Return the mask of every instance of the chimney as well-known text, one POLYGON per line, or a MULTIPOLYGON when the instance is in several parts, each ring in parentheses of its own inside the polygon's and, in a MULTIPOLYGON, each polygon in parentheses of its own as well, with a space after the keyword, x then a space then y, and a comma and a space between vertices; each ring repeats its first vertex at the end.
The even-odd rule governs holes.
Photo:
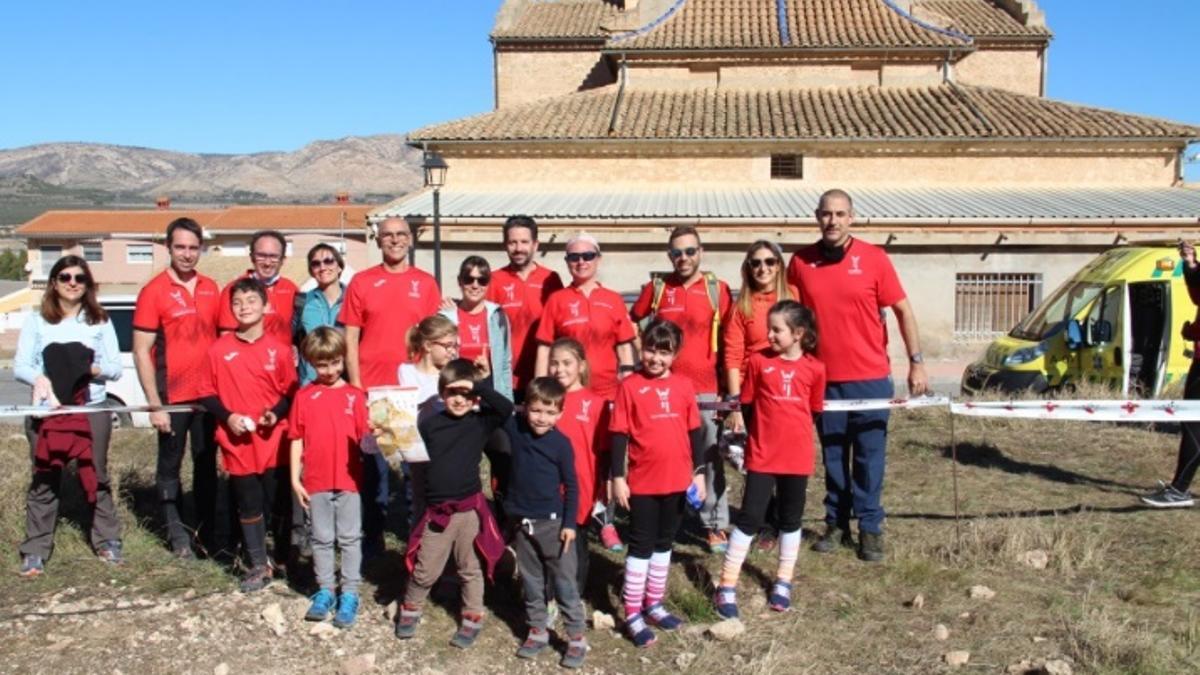
POLYGON ((338 204, 346 204, 350 203, 350 196, 349 192, 345 191, 340 191, 335 194, 335 202, 338 204))
POLYGON ((156 198, 156 205, 157 209, 162 210, 166 210, 170 209, 171 203, 170 197, 164 195, 156 198))

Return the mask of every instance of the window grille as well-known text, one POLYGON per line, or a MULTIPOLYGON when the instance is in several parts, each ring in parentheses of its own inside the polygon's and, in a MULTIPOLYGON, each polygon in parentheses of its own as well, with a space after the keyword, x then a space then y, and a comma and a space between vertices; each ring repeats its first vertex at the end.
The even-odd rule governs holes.
POLYGON ((1008 332, 1040 303, 1042 296, 1042 275, 1035 273, 958 273, 955 279, 955 314, 954 339, 967 341, 991 339, 1008 332))

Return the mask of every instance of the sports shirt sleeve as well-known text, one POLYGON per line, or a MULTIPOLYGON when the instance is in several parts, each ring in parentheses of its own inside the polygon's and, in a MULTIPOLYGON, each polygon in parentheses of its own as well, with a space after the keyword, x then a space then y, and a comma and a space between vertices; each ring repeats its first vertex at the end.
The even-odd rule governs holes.
POLYGON ((569 441, 562 437, 560 445, 562 449, 558 458, 560 481, 564 489, 564 507, 562 520, 564 529, 575 529, 576 525, 574 515, 578 510, 579 490, 575 470, 573 450, 569 441))
POLYGON ((535 339, 538 343, 548 345, 552 344, 556 337, 555 332, 560 303, 557 294, 551 296, 545 305, 541 319, 538 323, 537 331, 535 335, 535 339))
POLYGON ((233 282, 224 287, 221 291, 218 302, 218 313, 217 326, 218 330, 229 331, 236 330, 238 326, 237 321, 233 314, 231 304, 231 298, 233 282))
MULTIPOLYGON (((735 307, 729 312, 727 321, 723 323, 722 339, 723 353, 723 365, 726 370, 741 368, 745 359, 745 318, 743 313, 735 307)), ((746 374, 742 373, 743 382, 746 374)))
POLYGON ((880 272, 877 281, 877 290, 879 305, 883 307, 890 307, 905 299, 906 295, 894 267, 887 255, 880 252, 879 258, 880 272))
POLYGON ((650 315, 653 301, 653 292, 654 282, 649 282, 644 284, 638 297, 634 303, 630 311, 630 315, 634 321, 638 321, 650 315))
POLYGON ((819 361, 814 361, 813 366, 813 382, 810 391, 810 412, 815 415, 822 412, 825 396, 826 376, 824 364, 819 361))
POLYGON ((96 356, 100 372, 97 379, 107 381, 116 381, 123 375, 123 366, 121 362, 119 345, 114 326, 111 321, 107 321, 100 326, 101 347, 100 351, 96 356))
POLYGON ((155 333, 162 327, 161 316, 151 295, 153 286, 147 285, 138 294, 132 319, 132 328, 145 332, 155 333))
POLYGON ((624 311, 624 305, 622 301, 619 307, 614 310, 615 331, 616 337, 615 344, 620 344, 633 341, 636 337, 636 333, 632 322, 628 313, 624 311))
POLYGON ((363 303, 362 290, 363 284, 359 282, 359 277, 353 278, 345 290, 343 303, 338 320, 343 326, 363 327, 363 303))
POLYGON ((295 403, 292 407, 288 416, 288 437, 294 440, 303 438, 305 426, 305 411, 307 407, 306 401, 297 396, 295 403))
POLYGON ((746 366, 746 372, 742 374, 742 378, 740 394, 740 402, 744 405, 752 405, 755 397, 757 381, 760 368, 758 356, 751 356, 746 366))

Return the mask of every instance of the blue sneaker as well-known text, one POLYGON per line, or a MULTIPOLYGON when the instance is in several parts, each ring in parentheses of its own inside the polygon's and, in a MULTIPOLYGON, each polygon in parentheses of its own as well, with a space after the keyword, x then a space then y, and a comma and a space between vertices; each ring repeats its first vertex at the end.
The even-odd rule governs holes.
POLYGON ((333 610, 336 600, 333 592, 327 589, 321 589, 310 598, 312 602, 305 616, 305 621, 317 622, 324 621, 333 610))
POLYGON ((790 610, 790 595, 792 588, 792 584, 779 579, 777 579, 773 585, 769 595, 768 602, 770 609, 777 612, 785 612, 790 610))
POLYGON ((44 571, 44 559, 40 556, 26 554, 23 558, 19 573, 21 577, 32 578, 41 575, 44 571))
POLYGON ((651 631, 641 613, 628 617, 625 622, 625 627, 634 645, 639 648, 646 648, 652 645, 656 642, 656 637, 652 630, 651 631))
POLYGON ((717 612, 723 619, 731 619, 739 617, 736 594, 736 589, 728 586, 719 586, 715 592, 713 601, 717 612))
POLYGON ((338 599, 338 608, 332 623, 335 627, 345 629, 349 628, 355 623, 359 606, 359 596, 354 593, 343 592, 338 599))

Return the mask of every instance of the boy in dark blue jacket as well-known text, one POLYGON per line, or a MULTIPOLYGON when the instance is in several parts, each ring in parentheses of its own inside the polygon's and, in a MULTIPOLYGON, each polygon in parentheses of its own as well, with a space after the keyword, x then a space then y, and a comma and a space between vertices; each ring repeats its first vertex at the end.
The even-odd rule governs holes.
POLYGON ((511 528, 515 531, 514 542, 530 630, 527 638, 516 654, 523 658, 534 658, 549 645, 546 581, 551 584, 565 620, 569 644, 560 664, 573 668, 581 668, 587 649, 584 633, 586 621, 576 582, 575 527, 578 493, 572 447, 569 440, 554 427, 561 417, 566 391, 555 378, 541 377, 533 380, 526 391, 524 419, 509 419, 506 428, 511 444, 511 480, 504 506, 511 528))

